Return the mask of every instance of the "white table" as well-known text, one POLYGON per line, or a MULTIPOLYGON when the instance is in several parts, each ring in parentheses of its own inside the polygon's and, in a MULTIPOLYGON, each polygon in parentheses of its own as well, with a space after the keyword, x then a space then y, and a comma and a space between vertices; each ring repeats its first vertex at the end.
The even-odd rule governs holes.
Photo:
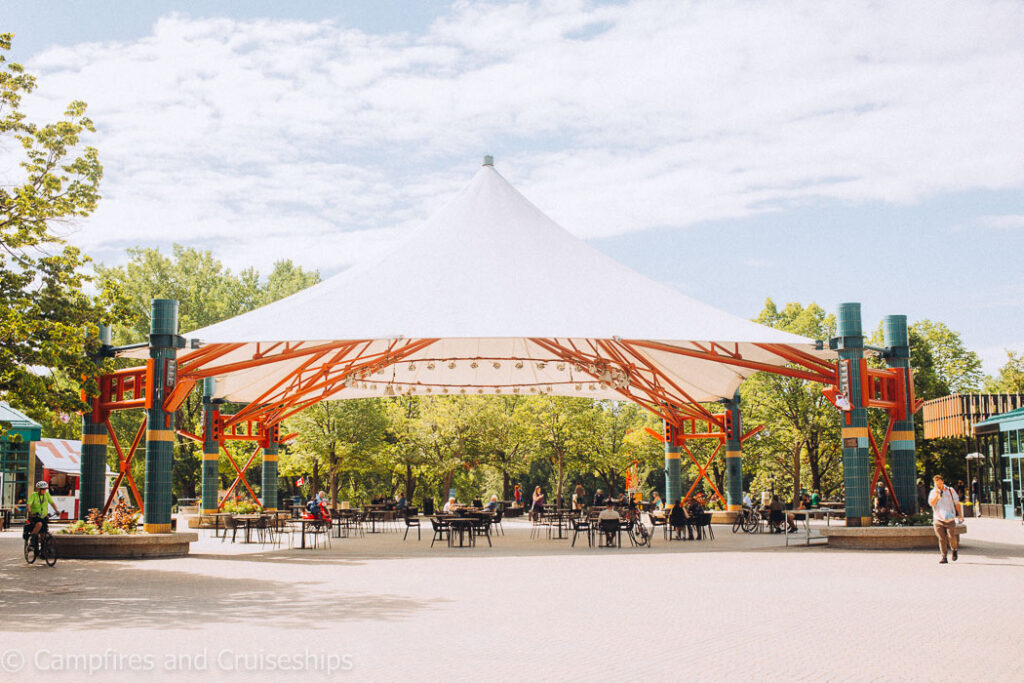
MULTIPOLYGON (((795 516, 795 521, 803 519, 804 525, 806 532, 806 545, 810 546, 811 540, 809 522, 812 517, 822 517, 826 520, 826 524, 830 527, 830 519, 833 517, 845 517, 845 510, 832 510, 828 508, 814 508, 811 509, 783 510, 783 514, 787 515, 791 514, 795 516)), ((785 534, 786 540, 786 546, 789 546, 789 533, 788 528, 785 534)), ((825 541, 827 544, 827 537, 825 541)))

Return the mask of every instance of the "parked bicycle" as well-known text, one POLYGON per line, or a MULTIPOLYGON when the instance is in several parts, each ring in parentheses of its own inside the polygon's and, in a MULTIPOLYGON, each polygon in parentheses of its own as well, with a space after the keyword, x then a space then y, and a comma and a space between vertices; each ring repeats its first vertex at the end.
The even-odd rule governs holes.
MULTIPOLYGON (((42 557, 46 565, 51 567, 56 564, 58 557, 56 542, 49 530, 45 527, 39 532, 35 545, 31 536, 25 537, 24 546, 24 555, 26 560, 29 564, 33 564, 40 555, 42 557)), ((54 519, 52 515, 46 519, 54 519)))
POLYGON ((650 546, 651 540, 651 534, 642 520, 642 512, 638 509, 634 509, 627 512, 626 525, 626 530, 634 544, 641 547, 650 546))
POLYGON ((732 529, 733 533, 738 533, 741 529, 746 533, 753 533, 760 530, 760 511, 758 505, 752 508, 744 506, 734 521, 732 529))

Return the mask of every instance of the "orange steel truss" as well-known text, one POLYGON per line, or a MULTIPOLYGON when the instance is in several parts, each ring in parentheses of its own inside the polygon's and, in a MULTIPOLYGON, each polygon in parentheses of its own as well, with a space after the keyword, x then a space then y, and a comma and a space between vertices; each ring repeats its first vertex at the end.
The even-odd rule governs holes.
POLYGON ((104 417, 103 423, 117 452, 119 463, 119 474, 109 493, 102 510, 102 514, 106 514, 119 487, 126 477, 140 511, 144 513, 144 501, 137 488, 130 467, 146 429, 147 419, 143 418, 126 456, 122 449, 118 439, 108 417, 104 417))
MULTIPOLYGON (((684 418, 674 429, 669 429, 667 423, 664 435, 649 428, 644 429, 651 436, 665 444, 672 434, 672 446, 683 449, 697 468, 698 474, 682 500, 683 506, 687 503, 702 479, 708 481, 716 497, 725 505, 726 501, 707 471, 731 435, 732 426, 728 419, 729 412, 712 415, 717 420, 713 422, 704 418, 684 418), (688 446, 689 440, 715 439, 719 441, 710 457, 702 464, 688 446)), ((741 444, 762 430, 765 425, 759 425, 738 437, 741 444)))
MULTIPOLYGON (((180 356, 177 369, 178 383, 163 402, 164 411, 176 410, 200 380, 287 361, 296 362, 294 368, 234 415, 216 415, 214 437, 238 474, 220 506, 241 481, 257 499, 244 476, 261 447, 293 437, 279 438, 276 428, 283 420, 336 393, 353 381, 375 385, 373 375, 433 345, 437 338, 392 340, 383 350, 371 350, 375 340, 257 343, 250 358, 226 362, 224 358, 246 345, 240 343, 210 344, 180 356), (242 468, 224 447, 225 441, 256 441, 256 448, 242 468)), ((823 394, 836 404, 841 362, 825 361, 805 351, 783 344, 753 344, 788 364, 780 366, 744 357, 738 343, 689 342, 687 347, 639 339, 569 339, 536 337, 528 340, 552 355, 550 360, 572 364, 576 370, 656 415, 676 428, 678 446, 685 451, 700 473, 687 493, 687 500, 701 480, 706 478, 720 501, 725 499, 706 472, 727 438, 727 413, 713 413, 643 353, 653 351, 802 379, 824 385, 823 394), (701 463, 686 444, 691 439, 716 439, 720 442, 708 461, 701 463)), ((884 464, 893 420, 906 419, 907 398, 915 411, 922 403, 914 398, 911 371, 897 368, 876 369, 861 360, 863 406, 885 409, 891 424, 880 450, 872 439, 875 463, 874 484, 880 476, 889 479, 884 464)), ((100 377, 100 395, 93 403, 93 420, 103 423, 110 411, 153 406, 146 388, 153 382, 153 361, 142 366, 113 372, 100 377)), ((144 430, 143 426, 126 458, 114 438, 123 473, 135 491, 130 472, 126 471, 144 430)), ((478 361, 541 361, 535 358, 472 358, 478 361)), ((739 438, 742 442, 760 430, 760 426, 739 438)), ((180 435, 199 441, 199 436, 178 430, 180 435)), ((545 382, 513 387, 544 386, 554 382, 545 382)))

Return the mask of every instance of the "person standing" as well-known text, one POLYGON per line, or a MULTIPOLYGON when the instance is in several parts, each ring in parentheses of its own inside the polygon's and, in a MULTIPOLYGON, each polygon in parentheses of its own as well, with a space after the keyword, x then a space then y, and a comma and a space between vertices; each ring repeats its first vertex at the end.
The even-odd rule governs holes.
POLYGON ((957 523, 963 521, 963 515, 959 497, 954 489, 945 485, 943 477, 936 474, 933 479, 935 485, 928 497, 928 502, 933 511, 933 523, 941 554, 940 564, 947 564, 947 550, 951 548, 953 561, 958 560, 958 536, 956 527, 957 523))
POLYGON ((585 504, 585 490, 583 487, 581 482, 578 482, 573 493, 572 506, 573 510, 582 510, 585 504))

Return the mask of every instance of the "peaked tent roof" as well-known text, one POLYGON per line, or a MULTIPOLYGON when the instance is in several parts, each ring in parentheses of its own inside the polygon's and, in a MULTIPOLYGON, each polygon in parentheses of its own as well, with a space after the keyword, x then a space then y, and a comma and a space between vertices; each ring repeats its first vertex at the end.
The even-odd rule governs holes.
MULTIPOLYGON (((644 340, 673 349, 712 349, 759 364, 781 366, 788 360, 759 345, 784 345, 820 359, 835 357, 834 352, 815 350, 815 341, 767 327, 709 306, 623 266, 565 231, 524 197, 487 162, 467 186, 405 242, 381 258, 364 262, 301 292, 258 309, 184 335, 205 345, 238 344, 217 362, 240 362, 273 348, 274 342, 292 342, 289 348, 340 340, 365 340, 364 355, 393 348, 396 340, 436 340, 384 369, 377 367, 324 394, 321 398, 380 396, 388 384, 400 392, 412 387, 420 393, 511 393, 513 387, 560 395, 623 398, 609 383, 602 386, 590 365, 567 360, 536 339, 559 340, 562 347, 583 347, 594 340, 644 340)), ((649 364, 680 389, 680 400, 705 401, 729 397, 755 369, 672 353, 658 348, 632 349, 623 362, 649 364)), ((266 392, 300 366, 302 358, 218 375, 217 396, 237 401, 272 400, 266 392)))

